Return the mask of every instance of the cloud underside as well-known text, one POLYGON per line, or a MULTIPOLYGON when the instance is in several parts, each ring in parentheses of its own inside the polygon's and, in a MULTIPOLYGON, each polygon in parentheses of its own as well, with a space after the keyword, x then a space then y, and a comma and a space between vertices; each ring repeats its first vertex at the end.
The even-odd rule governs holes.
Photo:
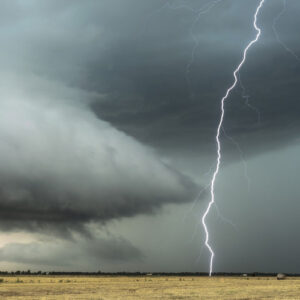
POLYGON ((128 241, 123 238, 112 237, 110 238, 99 238, 90 240, 78 239, 75 241, 65 241, 59 240, 53 243, 53 241, 49 241, 26 243, 11 243, 6 245, 0 249, 0 261, 31 266, 35 269, 42 266, 49 270, 49 267, 69 269, 80 269, 81 265, 86 265, 86 261, 88 261, 88 266, 96 271, 95 267, 101 266, 101 262, 105 261, 117 264, 126 261, 141 261, 144 257, 142 253, 128 241))

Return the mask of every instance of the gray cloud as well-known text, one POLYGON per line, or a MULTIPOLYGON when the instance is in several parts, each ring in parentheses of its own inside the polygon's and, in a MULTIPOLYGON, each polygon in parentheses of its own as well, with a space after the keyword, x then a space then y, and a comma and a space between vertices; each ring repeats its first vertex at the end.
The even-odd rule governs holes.
POLYGON ((1 81, 6 83, 1 90, 0 119, 1 150, 0 223, 6 228, 24 227, 33 228, 55 227, 67 230, 69 226, 76 228, 92 220, 104 222, 117 218, 128 217, 141 213, 153 213, 165 203, 182 203, 192 200, 196 191, 196 185, 189 179, 167 166, 155 155, 154 151, 143 146, 132 138, 116 130, 107 123, 96 118, 79 100, 74 99, 74 90, 65 88, 33 78, 34 85, 23 88, 19 84, 17 92, 13 88, 17 81, 10 82, 4 75, 1 81), (37 86, 44 87, 38 91, 37 86), (44 93, 47 88, 47 97, 44 93))
MULTIPOLYGON (((242 49, 255 33, 252 27, 253 14, 257 1, 223 0, 194 24, 196 15, 190 8, 174 8, 186 4, 197 10, 209 0, 169 1, 174 9, 167 8, 166 1, 156 0, 149 1, 129 0, 80 1, 42 0, 14 1, 2 0, 0 6, 1 73, 0 78, 0 229, 5 230, 23 230, 48 232, 67 239, 56 246, 42 241, 29 245, 6 245, 0 254, 7 261, 53 265, 68 260, 64 247, 71 249, 73 257, 82 257, 82 264, 92 266, 101 256, 110 261, 144 256, 135 247, 121 238, 103 239, 97 244, 92 238, 94 233, 87 224, 94 223, 103 230, 121 218, 122 222, 141 214, 156 214, 163 205, 185 203, 194 198, 197 187, 193 180, 182 174, 194 174, 194 181, 200 181, 199 174, 206 171, 205 166, 210 165, 215 151, 214 135, 219 115, 219 101, 232 79, 232 71, 241 58, 242 49), (92 240, 74 250, 74 232, 78 232, 92 240), (199 43, 187 74, 187 68, 195 44, 194 39, 199 43), (30 254, 39 252, 40 261, 30 254), (24 246, 23 257, 18 254, 24 246), (55 254, 50 255, 47 246, 55 254)), ((248 59, 240 75, 251 105, 261 112, 259 123, 257 111, 246 105, 239 85, 226 104, 225 132, 237 141, 247 157, 299 143, 299 63, 276 41, 271 24, 282 8, 282 0, 266 1, 258 21, 263 30, 261 39, 249 53, 248 59)), ((298 16, 299 6, 298 1, 289 1, 287 10, 278 23, 278 32, 283 41, 297 53, 300 47, 297 29, 300 25, 298 16)), ((173 264, 184 251, 182 247, 173 258, 166 244, 163 258, 158 255, 148 263, 149 269, 157 260, 156 271, 164 264, 164 268, 174 270, 185 265, 173 264)), ((224 163, 238 158, 230 140, 222 135, 224 163)), ((235 197, 222 191, 222 197, 233 200, 244 197, 240 186, 227 184, 228 190, 238 191, 235 197)), ((129 230, 125 235, 139 236, 138 230, 150 231, 143 222, 148 217, 142 216, 139 229, 129 230)), ((156 229, 157 243, 149 246, 155 248, 165 237, 156 229)), ((234 259, 230 254, 225 267, 232 266, 234 259)), ((189 257, 192 270, 197 270, 193 258, 189 257)), ((179 215, 172 229, 177 234, 179 215)), ((177 244, 184 245, 185 231, 177 244)), ((222 226, 219 234, 227 238, 222 226)), ((143 235, 140 239, 143 245, 147 238, 143 235)), ((230 209, 237 204, 232 202, 230 209)))
MULTIPOLYGON (((167 8, 166 1, 141 2, 136 0, 125 2, 116 1, 62 1, 31 1, 15 4, 4 2, 2 12, 11 18, 4 18, 0 32, 3 44, 2 67, 34 73, 45 78, 51 78, 93 93, 89 98, 92 108, 100 118, 110 122, 114 126, 143 142, 170 153, 175 150, 208 153, 214 148, 214 133, 219 113, 219 101, 232 79, 232 70, 240 60, 243 47, 255 33, 252 24, 256 1, 245 1, 223 0, 193 25, 196 14, 185 6, 186 2, 176 1, 170 4, 174 9, 167 8), (187 74, 187 66, 190 61, 195 39, 199 42, 193 61, 187 74)), ((251 104, 260 111, 261 123, 257 124, 257 113, 246 106, 239 87, 233 92, 227 106, 225 125, 227 133, 237 139, 248 154, 255 154, 291 142, 297 134, 299 125, 298 119, 299 107, 297 99, 299 89, 295 75, 299 73, 299 63, 276 41, 272 28, 273 21, 282 8, 282 1, 273 1, 265 4, 258 21, 263 31, 260 41, 249 53, 247 63, 240 74, 251 104), (267 139, 262 147, 257 147, 261 136, 272 132, 272 138, 267 139), (244 134, 249 135, 245 141, 244 134)), ((295 2, 290 2, 286 12, 278 22, 278 32, 284 42, 297 52, 300 46, 295 31, 289 29, 298 27, 298 18, 294 17, 299 5, 295 2)), ((209 2, 203 1, 189 1, 189 7, 199 9, 209 2)))
POLYGON ((126 262, 142 260, 143 254, 128 241, 123 238, 110 237, 112 238, 97 238, 97 240, 84 240, 80 239, 75 241, 65 241, 59 240, 55 243, 48 241, 26 243, 11 243, 6 245, 0 249, 0 262, 12 262, 18 264, 28 265, 37 268, 39 265, 49 269, 49 267, 70 269, 80 268, 82 263, 88 259, 90 268, 96 271, 95 267, 101 266, 102 262, 118 263, 124 261, 126 262))
MULTIPOLYGON (((94 103, 93 106, 98 115, 142 141, 169 152, 178 151, 188 151, 208 153, 214 149, 214 133, 219 115, 219 102, 232 80, 232 71, 240 60, 243 48, 254 35, 252 13, 257 2, 224 1, 207 15, 202 17, 193 28, 194 35, 199 42, 193 62, 186 74, 187 65, 191 59, 193 41, 189 33, 193 16, 184 10, 176 10, 164 9, 153 15, 147 25, 147 29, 142 36, 134 32, 130 38, 120 39, 110 47, 106 54, 98 57, 97 63, 90 67, 91 78, 105 78, 101 83, 93 85, 93 80, 87 82, 86 87, 108 93, 107 97, 94 103)), ((283 3, 275 1, 271 4, 267 2, 259 18, 259 23, 263 31, 260 41, 249 53, 247 62, 241 72, 241 76, 250 104, 260 112, 260 123, 257 122, 257 112, 246 105, 240 86, 233 92, 226 106, 227 110, 225 128, 229 135, 235 137, 247 154, 256 154, 285 145, 293 141, 297 135, 299 127, 299 109, 298 100, 299 87, 294 75, 299 73, 299 64, 276 40, 271 27, 273 20, 281 10, 283 3), (262 136, 265 141, 260 143, 262 136)), ((294 32, 285 28, 298 27, 297 18, 291 18, 289 26, 279 21, 279 33, 284 41, 297 52, 300 46, 294 32)), ((296 4, 291 4, 282 19, 285 20, 296 4)))

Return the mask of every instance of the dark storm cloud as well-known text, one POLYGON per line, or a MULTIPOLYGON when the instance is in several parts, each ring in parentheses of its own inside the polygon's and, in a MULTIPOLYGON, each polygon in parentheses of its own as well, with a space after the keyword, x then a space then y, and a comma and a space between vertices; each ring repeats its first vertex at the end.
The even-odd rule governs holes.
MULTIPOLYGON (((44 77, 62 81, 90 92, 91 107, 101 119, 107 120, 114 126, 145 143, 170 152, 192 149, 192 152, 207 152, 214 149, 214 133, 219 114, 219 101, 232 79, 232 71, 240 60, 243 48, 255 34, 252 23, 257 1, 245 1, 223 0, 194 23, 197 14, 187 7, 199 9, 210 1, 171 1, 169 7, 166 1, 142 1, 132 0, 125 2, 116 0, 112 1, 31 1, 15 4, 3 3, 3 13, 12 17, 4 18, 2 27, 3 65, 28 70, 44 77), (193 61, 187 71, 195 41, 199 42, 193 61)), ((283 7, 282 0, 265 2, 258 21, 263 31, 260 41, 250 52, 246 63, 240 74, 251 104, 260 111, 261 123, 257 123, 257 112, 246 106, 240 86, 233 92, 227 106, 227 113, 224 125, 228 134, 235 137, 243 147, 252 153, 260 152, 292 141, 299 126, 298 118, 299 108, 297 95, 300 91, 297 82, 300 65, 276 40, 272 28, 273 21, 283 7), (272 136, 259 147, 260 137, 271 132, 272 136)), ((299 21, 296 15, 299 4, 290 2, 285 13, 277 24, 278 32, 284 42, 297 52, 300 44, 296 31, 289 28, 299 28, 299 21)))
POLYGON ((145 147, 132 138, 115 129, 107 123, 96 118, 78 98, 84 97, 84 93, 63 87, 59 84, 28 76, 25 84, 15 77, 11 78, 4 73, 1 81, 3 85, 0 92, 2 100, 0 104, 1 167, 0 174, 0 225, 6 229, 24 228, 38 230, 56 229, 65 232, 70 229, 83 230, 84 225, 92 220, 104 223, 110 220, 134 216, 141 213, 147 214, 156 212, 164 203, 182 203, 193 200, 196 193, 196 185, 188 178, 163 163, 151 149, 145 147), (13 89, 18 82, 18 90, 13 89))
MULTIPOLYGON (((240 60, 243 48, 255 34, 252 24, 256 1, 224 1, 208 14, 203 16, 193 28, 194 36, 199 42, 194 59, 187 74, 187 65, 191 59, 193 43, 189 30, 196 15, 184 9, 177 10, 163 9, 154 13, 137 27, 142 27, 141 31, 132 31, 130 35, 125 31, 123 36, 108 46, 108 50, 97 58, 89 68, 90 75, 85 88, 108 94, 92 106, 99 116, 144 142, 169 151, 193 149, 192 151, 207 152, 214 148, 214 134, 219 114, 219 102, 232 80, 232 71, 240 60)), ((297 136, 299 125, 298 81, 300 65, 276 40, 271 26, 274 19, 282 9, 282 1, 273 1, 265 4, 258 21, 263 31, 260 41, 249 53, 247 62, 241 72, 241 77, 251 104, 260 112, 260 124, 256 110, 246 105, 240 86, 233 92, 226 106, 227 112, 224 126, 228 134, 236 138, 249 153, 258 153, 291 142, 297 136)), ((297 52, 300 46, 300 42, 295 32, 287 29, 299 27, 298 18, 288 17, 299 7, 292 2, 286 13, 277 23, 278 31, 284 42, 297 52)))
MULTIPOLYGON (((64 248, 68 242, 76 258, 80 255, 93 257, 91 264, 101 257, 113 260, 142 257, 141 252, 123 239, 96 242, 74 249, 73 233, 78 231, 92 237, 88 224, 106 224, 110 221, 143 214, 153 214, 165 204, 189 202, 195 195, 196 185, 188 178, 160 160, 156 150, 169 154, 178 153, 186 159, 186 151, 197 156, 215 151, 214 136, 220 110, 220 100, 232 79, 232 71, 241 59, 242 50, 255 33, 252 26, 254 11, 258 1, 223 0, 207 14, 203 15, 194 23, 197 14, 183 5, 188 1, 171 1, 173 9, 166 6, 166 1, 114 0, 93 1, 67 0, 39 0, 13 1, 3 0, 0 4, 0 42, 1 46, 0 105, 0 229, 15 230, 45 231, 67 236, 66 240, 56 247, 52 257, 46 249, 51 243, 36 243, 29 245, 6 245, 1 252, 2 260, 27 263, 34 263, 33 253, 45 254, 37 263, 55 265, 57 261, 69 261, 64 248), (191 56, 196 39, 198 44, 193 61, 191 56), (24 248, 23 257, 18 254, 24 248)), ((272 22, 282 8, 282 1, 266 1, 258 20, 263 32, 260 40, 250 52, 247 61, 240 75, 251 105, 258 109, 260 114, 245 104, 241 86, 237 87, 226 106, 227 111, 224 126, 227 134, 235 138, 247 154, 255 154, 296 141, 299 130, 299 75, 300 65, 276 40, 272 30, 272 22)), ((297 53, 300 45, 297 29, 300 25, 297 13, 300 8, 298 1, 290 1, 286 12, 278 22, 278 31, 283 41, 297 53)), ((191 0, 187 4, 197 10, 210 1, 191 0)), ((224 150, 230 150, 229 142, 224 142, 224 150)), ((193 167, 199 169, 198 164, 192 161, 193 167)))

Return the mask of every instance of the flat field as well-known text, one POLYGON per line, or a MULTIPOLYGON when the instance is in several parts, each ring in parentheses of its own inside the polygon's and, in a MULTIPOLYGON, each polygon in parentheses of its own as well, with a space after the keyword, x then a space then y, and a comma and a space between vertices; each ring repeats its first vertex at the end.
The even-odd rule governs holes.
POLYGON ((150 276, 140 277, 80 276, 22 276, 16 277, 11 276, 7 277, 2 277, 3 281, 0 285, 0 299, 123 299, 206 299, 226 299, 230 300, 239 299, 300 299, 300 278, 290 278, 279 281, 272 277, 250 277, 246 278, 230 277, 163 277, 150 276))

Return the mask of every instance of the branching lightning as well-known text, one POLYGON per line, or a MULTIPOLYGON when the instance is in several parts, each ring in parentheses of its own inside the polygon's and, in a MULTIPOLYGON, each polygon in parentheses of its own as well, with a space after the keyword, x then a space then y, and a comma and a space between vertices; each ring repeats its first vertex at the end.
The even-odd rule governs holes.
POLYGON ((277 23, 279 20, 284 14, 286 12, 287 4, 286 0, 283 0, 283 8, 281 11, 274 20, 272 25, 273 31, 277 40, 287 52, 289 52, 299 63, 300 61, 300 57, 291 49, 282 41, 277 31, 276 27, 277 23))
POLYGON ((261 123, 261 115, 259 110, 249 102, 250 94, 249 96, 246 92, 246 89, 243 84, 240 74, 238 74, 238 79, 240 86, 242 90, 242 98, 245 99, 245 105, 255 112, 257 116, 257 125, 260 125, 261 123))
POLYGON ((248 189, 248 193, 250 190, 251 181, 250 178, 248 174, 248 168, 247 163, 245 159, 244 154, 240 146, 236 140, 232 137, 227 134, 223 126, 222 128, 223 134, 224 134, 226 138, 230 140, 233 145, 235 146, 238 151, 240 155, 241 160, 243 164, 244 170, 244 175, 247 181, 248 189))
POLYGON ((237 78, 238 73, 243 65, 245 63, 248 51, 258 40, 261 34, 261 29, 257 25, 257 16, 265 1, 266 0, 260 0, 259 4, 255 11, 253 25, 257 33, 255 38, 248 44, 244 50, 242 60, 233 73, 234 81, 233 83, 227 90, 224 97, 221 100, 221 114, 217 129, 216 137, 217 149, 217 161, 215 170, 212 177, 210 188, 211 199, 202 217, 202 223, 205 233, 205 245, 210 253, 209 276, 211 276, 213 271, 213 260, 215 255, 213 250, 209 242, 209 233, 206 222, 206 219, 210 211, 211 207, 215 202, 215 184, 217 176, 219 172, 221 160, 221 149, 220 136, 225 114, 224 104, 230 93, 235 87, 238 81, 238 76, 237 78))
POLYGON ((196 51, 199 46, 200 41, 199 40, 194 34, 193 31, 196 25, 200 19, 202 15, 206 14, 218 4, 224 0, 215 0, 213 1, 208 3, 203 7, 199 10, 195 12, 197 13, 195 20, 194 20, 190 29, 190 34, 194 42, 194 44, 191 55, 190 59, 186 67, 186 79, 189 89, 191 89, 191 82, 189 76, 190 70, 191 72, 191 67, 195 60, 195 57, 196 51))
POLYGON ((194 29, 202 16, 208 13, 215 7, 224 0, 212 0, 204 4, 204 5, 197 9, 190 6, 185 3, 173 4, 170 3, 170 0, 168 0, 164 5, 154 12, 148 17, 149 21, 154 15, 159 13, 166 9, 173 10, 173 11, 180 10, 184 10, 188 11, 193 14, 195 14, 195 17, 193 21, 189 30, 189 33, 194 43, 189 60, 186 66, 185 73, 186 80, 188 88, 191 98, 193 98, 193 94, 191 86, 192 86, 191 81, 189 75, 193 64, 195 60, 196 51, 199 46, 200 41, 194 33, 194 29))

